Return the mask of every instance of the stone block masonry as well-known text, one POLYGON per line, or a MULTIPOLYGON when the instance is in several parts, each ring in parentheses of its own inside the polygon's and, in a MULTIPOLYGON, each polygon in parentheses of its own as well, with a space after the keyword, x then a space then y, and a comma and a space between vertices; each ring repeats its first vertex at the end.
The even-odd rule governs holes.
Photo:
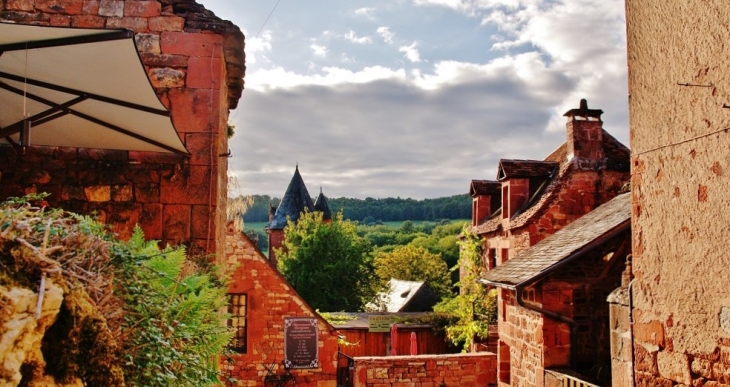
POLYGON ((727 59, 730 49, 726 44, 730 3, 720 0, 710 0, 697 7, 690 3, 655 0, 627 0, 626 7, 632 158, 632 226, 633 258, 632 311, 634 319, 634 368, 637 386, 730 386, 730 337, 728 285, 730 281, 728 246, 728 198, 730 161, 728 157, 730 116, 723 106, 729 102, 730 82, 727 59))
POLYGON ((487 352, 479 353, 440 355, 399 356, 383 357, 355 357, 354 362, 354 387, 439 387, 443 386, 454 387, 481 387, 496 386, 497 380, 496 372, 497 362, 496 354, 487 352))
POLYGON ((298 387, 336 387, 336 376, 338 336, 333 327, 312 310, 255 246, 247 236, 235 230, 230 222, 226 229, 226 266, 236 268, 231 277, 229 293, 246 294, 248 299, 247 322, 247 350, 232 357, 230 362, 222 362, 223 369, 227 376, 235 378, 248 387, 264 386, 265 366, 274 365, 277 374, 283 373, 282 362, 284 358, 284 317, 315 317, 319 319, 319 369, 291 370, 298 387))
POLYGON ((191 154, 189 158, 174 155, 148 152, 31 147, 23 157, 9 147, 0 147, 0 198, 38 192, 49 192, 48 204, 83 214, 96 214, 101 221, 108 223, 121 238, 129 238, 135 225, 139 224, 148 238, 161 240, 162 244, 187 245, 189 255, 208 254, 223 257, 224 234, 223 223, 227 193, 227 158, 219 156, 228 152, 227 122, 228 110, 236 107, 243 85, 242 78, 244 71, 243 36, 237 26, 218 18, 195 2, 172 0, 159 1, 113 0, 0 0, 0 18, 18 23, 81 28, 125 28, 135 31, 135 41, 150 81, 162 103, 168 108, 179 135, 191 154))

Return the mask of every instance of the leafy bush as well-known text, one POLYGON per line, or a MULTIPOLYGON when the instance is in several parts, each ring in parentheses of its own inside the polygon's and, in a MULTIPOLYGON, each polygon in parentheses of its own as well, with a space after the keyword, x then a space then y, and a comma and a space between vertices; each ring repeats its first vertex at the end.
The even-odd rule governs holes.
MULTIPOLYGON (((63 305, 57 323, 52 326, 44 338, 44 343, 50 344, 54 352, 46 356, 48 367, 26 371, 27 374, 42 376, 44 372, 67 382, 78 376, 87 386, 202 386, 218 384, 218 355, 223 352, 231 337, 225 326, 227 316, 219 311, 226 303, 226 287, 215 268, 187 261, 182 248, 167 248, 160 250, 155 241, 145 242, 142 230, 136 229, 130 242, 117 241, 101 223, 91 218, 41 206, 44 194, 12 199, 0 203, 0 286, 19 286, 36 289, 41 278, 47 278, 65 289, 63 305)), ((38 367, 32 363, 23 367, 38 367)))
POLYGON ((220 313, 227 301, 226 288, 213 268, 187 261, 184 248, 167 248, 160 250, 155 241, 145 241, 141 229, 136 228, 131 240, 121 247, 117 256, 121 274, 120 284, 126 303, 122 343, 125 375, 128 382, 133 385, 158 386, 198 386, 218 384, 218 357, 232 338, 225 324, 226 316, 220 313))

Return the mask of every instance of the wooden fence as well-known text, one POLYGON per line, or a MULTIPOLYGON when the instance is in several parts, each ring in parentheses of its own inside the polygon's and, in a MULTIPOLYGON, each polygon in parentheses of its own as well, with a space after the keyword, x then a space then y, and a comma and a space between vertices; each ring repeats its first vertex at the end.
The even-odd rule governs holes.
MULTIPOLYGON (((460 349, 450 345, 442 332, 434 332, 430 327, 421 325, 415 326, 410 326, 407 324, 398 324, 397 345, 396 351, 397 355, 410 355, 410 344, 411 332, 415 332, 418 350, 418 354, 447 354, 460 352, 460 349)), ((385 333, 375 332, 368 332, 368 328, 350 329, 338 328, 338 331, 349 344, 341 346, 341 351, 351 357, 366 356, 388 356, 390 353, 390 346, 391 340, 389 331, 385 333)))

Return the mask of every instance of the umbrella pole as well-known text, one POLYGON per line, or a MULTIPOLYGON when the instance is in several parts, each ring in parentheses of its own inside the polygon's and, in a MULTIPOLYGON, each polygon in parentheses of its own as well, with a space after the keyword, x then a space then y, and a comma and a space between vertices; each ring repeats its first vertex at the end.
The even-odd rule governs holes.
POLYGON ((23 120, 23 127, 20 134, 20 142, 22 154, 25 154, 27 148, 30 144, 31 134, 30 136, 31 125, 31 121, 27 118, 23 120))

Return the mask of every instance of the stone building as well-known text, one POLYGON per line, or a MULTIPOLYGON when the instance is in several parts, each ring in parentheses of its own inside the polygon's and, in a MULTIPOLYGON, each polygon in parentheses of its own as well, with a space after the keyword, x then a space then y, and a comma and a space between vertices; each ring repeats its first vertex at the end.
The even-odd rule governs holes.
POLYGON ((500 365, 498 379, 503 385, 518 386, 560 386, 575 382, 592 382, 604 386, 611 384, 611 334, 607 296, 620 285, 627 257, 630 253, 631 198, 629 193, 623 193, 561 229, 502 264, 488 271, 479 281, 485 285, 499 287, 500 299, 498 320, 499 338, 498 352, 500 365))
POLYGON ((83 214, 94 213, 123 238, 130 235, 135 224, 139 224, 147 237, 176 245, 185 244, 190 254, 213 254, 222 258, 223 253, 227 190, 228 144, 227 127, 229 110, 236 107, 243 88, 244 60, 244 39, 239 27, 219 18, 194 1, 172 0, 148 1, 0 0, 0 21, 56 27, 127 29, 134 32, 139 54, 150 81, 160 101, 168 108, 180 138, 190 155, 119 150, 30 146, 24 156, 9 146, 0 146, 0 197, 19 196, 27 193, 46 192, 51 194, 47 200, 50 205, 83 214))
MULTIPOLYGON (((582 100, 579 108, 567 111, 567 141, 543 160, 520 160, 502 159, 499 164, 497 180, 473 180, 469 189, 473 200, 472 231, 483 240, 483 261, 485 271, 498 268, 534 245, 615 197, 629 180, 629 150, 602 128, 601 110, 588 108, 586 100, 582 100)), ((561 325, 521 305, 522 299, 516 300, 513 283, 499 291, 500 339, 498 343, 498 351, 501 384, 513 381, 518 385, 534 385, 541 382, 544 368, 554 365, 570 366, 570 344, 560 350, 556 340, 544 346, 516 346, 513 338, 526 332, 502 322, 514 323, 507 319, 508 310, 524 324, 527 317, 550 322, 553 328, 561 325), (510 372, 512 368, 527 372, 522 375, 510 372)), ((536 303, 533 292, 520 292, 517 296, 530 298, 536 303)), ((568 284, 565 290, 571 292, 582 284, 568 284)), ((592 301, 597 295, 591 294, 588 298, 592 301)), ((465 272, 469 268, 462 268, 462 279, 465 272)), ((609 312, 605 304, 606 317, 609 312)), ((539 331, 543 328, 532 327, 539 331)), ((522 330, 528 327, 520 325, 522 330)))
MULTIPOLYGON (((728 159, 730 116, 730 66, 727 60, 730 54, 727 38, 730 27, 730 5, 726 1, 680 2, 627 0, 626 4, 632 158, 633 238, 632 282, 626 307, 633 319, 633 356, 635 362, 626 378, 639 386, 722 386, 730 384, 730 301, 727 290, 730 279, 730 257, 726 252, 730 217, 728 210, 728 159)), ((631 331, 628 318, 621 318, 627 331, 631 331)))
POLYGON ((296 222, 304 211, 314 212, 318 211, 323 213, 323 218, 325 222, 331 220, 332 213, 329 207, 327 199, 321 190, 316 200, 313 202, 299 171, 297 164, 294 174, 278 207, 274 208, 270 208, 269 221, 265 228, 269 238, 268 252, 270 260, 275 268, 277 264, 276 249, 283 248, 284 238, 284 230, 288 220, 296 222))
POLYGON ((283 365, 285 347, 284 328, 285 319, 291 317, 307 317, 317 319, 319 368, 289 370, 288 373, 299 386, 334 386, 337 367, 338 335, 335 329, 308 305, 247 236, 235 230, 229 222, 226 237, 226 265, 236 268, 233 274, 234 282, 230 285, 229 293, 239 299, 239 304, 243 306, 239 321, 237 335, 235 339, 234 354, 229 361, 223 361, 223 371, 228 376, 243 381, 245 386, 261 386, 270 385, 287 372, 283 365))

